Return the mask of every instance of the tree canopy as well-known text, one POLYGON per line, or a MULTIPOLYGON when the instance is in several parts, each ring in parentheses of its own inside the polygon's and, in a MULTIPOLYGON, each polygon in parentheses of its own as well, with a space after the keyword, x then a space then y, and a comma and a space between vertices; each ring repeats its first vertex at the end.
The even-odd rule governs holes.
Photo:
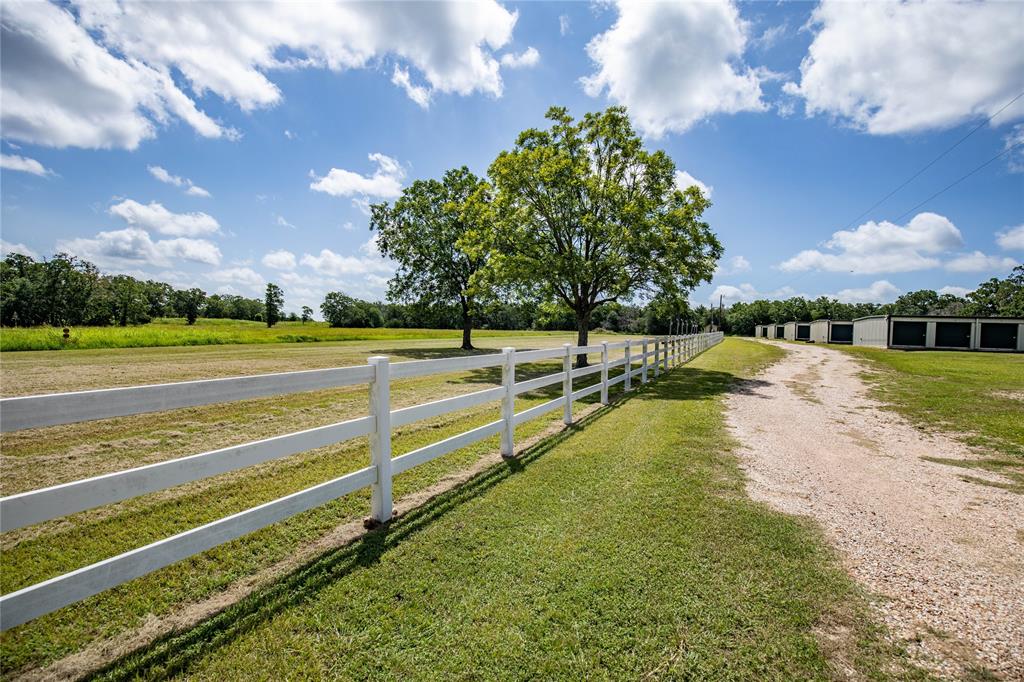
POLYGON ((592 313, 599 305, 648 293, 678 295, 711 278, 723 248, 702 217, 710 203, 695 186, 681 191, 675 184, 675 165, 663 151, 648 152, 632 128, 624 107, 615 107, 574 120, 563 107, 548 110, 549 130, 529 129, 520 134, 513 149, 501 153, 488 170, 495 187, 493 229, 474 232, 472 249, 490 254, 489 276, 499 283, 516 286, 543 300, 559 299, 575 313, 579 345, 586 345, 592 313))
POLYGON ((427 305, 456 303, 461 307, 463 334, 462 349, 472 349, 471 332, 481 295, 481 282, 474 282, 474 275, 484 267, 488 255, 479 250, 471 255, 462 246, 462 238, 489 230, 489 212, 474 209, 470 202, 486 201, 486 183, 464 167, 447 171, 441 180, 418 180, 404 190, 401 197, 391 205, 384 203, 372 205, 370 229, 378 232, 377 244, 382 254, 391 258, 398 264, 398 269, 389 283, 389 298, 406 302, 417 301, 427 305))

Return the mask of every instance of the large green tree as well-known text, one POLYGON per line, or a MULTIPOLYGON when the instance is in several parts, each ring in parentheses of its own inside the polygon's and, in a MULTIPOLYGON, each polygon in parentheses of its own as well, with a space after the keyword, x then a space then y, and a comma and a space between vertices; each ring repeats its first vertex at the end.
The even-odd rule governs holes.
POLYGON ((273 327, 281 318, 283 312, 284 302, 284 294, 282 289, 277 285, 273 283, 268 283, 266 288, 265 297, 265 321, 268 327, 273 327))
MULTIPOLYGON (((723 249, 702 215, 710 203, 695 186, 680 190, 675 183, 675 163, 662 151, 647 151, 630 124, 625 108, 615 107, 574 120, 565 108, 553 107, 545 115, 552 125, 547 130, 529 129, 520 134, 512 151, 502 152, 489 168, 496 193, 493 204, 496 219, 493 230, 481 231, 479 243, 486 246, 491 258, 490 271, 498 281, 517 285, 542 298, 554 298, 565 303, 575 314, 579 345, 587 345, 592 313, 602 303, 629 299, 648 292, 677 296, 710 279, 723 249)), ((579 356, 577 364, 586 365, 586 355, 579 356)))
POLYGON ((388 297, 392 300, 419 301, 427 305, 459 304, 461 310, 463 335, 461 348, 472 350, 471 335, 474 316, 478 311, 482 281, 474 281, 474 275, 485 266, 487 253, 479 249, 473 256, 462 247, 464 237, 489 230, 490 211, 480 205, 487 200, 486 183, 464 167, 447 171, 441 180, 417 180, 391 205, 384 203, 372 205, 370 228, 378 232, 377 243, 381 253, 398 263, 398 270, 389 283, 388 297))

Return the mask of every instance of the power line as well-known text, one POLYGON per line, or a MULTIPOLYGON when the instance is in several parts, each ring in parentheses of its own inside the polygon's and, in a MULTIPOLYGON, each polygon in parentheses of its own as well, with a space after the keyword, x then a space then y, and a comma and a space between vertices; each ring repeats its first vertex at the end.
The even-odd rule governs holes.
POLYGON ((1020 142, 1004 149, 1002 152, 991 158, 929 197, 892 221, 898 224, 903 218, 912 213, 922 206, 945 192, 987 166, 1015 149, 1024 145, 1024 142, 1020 142))
POLYGON ((936 157, 901 184, 887 194, 845 226, 843 229, 847 229, 860 220, 869 213, 894 195, 944 157, 1014 103, 1019 99, 1024 96, 1024 92, 1021 92, 1002 107, 983 121, 952 145, 936 157))

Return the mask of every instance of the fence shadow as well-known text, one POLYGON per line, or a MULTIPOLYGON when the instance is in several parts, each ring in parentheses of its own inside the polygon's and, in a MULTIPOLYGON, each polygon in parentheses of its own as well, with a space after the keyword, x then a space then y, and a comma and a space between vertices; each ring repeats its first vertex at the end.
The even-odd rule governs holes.
POLYGON ((519 473, 588 424, 617 409, 618 405, 614 404, 592 412, 566 429, 522 450, 515 458, 504 460, 464 483, 372 531, 349 545, 324 553, 271 584, 184 632, 170 634, 87 675, 84 679, 131 680, 155 676, 166 677, 185 671, 195 661, 218 650, 284 610, 302 604, 313 598, 324 588, 357 570, 377 563, 384 554, 441 519, 462 504, 482 495, 503 481, 519 473))
MULTIPOLYGON (((766 383, 753 380, 740 381, 731 373, 679 366, 644 385, 636 378, 635 391, 624 393, 622 383, 612 388, 613 402, 577 420, 573 425, 522 450, 516 458, 504 460, 464 483, 436 497, 349 544, 323 554, 184 632, 172 633, 89 674, 86 679, 130 680, 155 676, 166 677, 185 671, 198 660, 217 651, 281 612, 314 599, 321 590, 356 571, 377 563, 383 555, 440 520, 464 503, 484 494, 502 482, 519 473, 589 424, 615 412, 632 400, 696 400, 734 390, 752 382, 754 386, 766 383)), ((560 394, 561 386, 557 385, 537 392, 560 394)), ((597 400, 598 396, 587 396, 586 401, 597 400)))

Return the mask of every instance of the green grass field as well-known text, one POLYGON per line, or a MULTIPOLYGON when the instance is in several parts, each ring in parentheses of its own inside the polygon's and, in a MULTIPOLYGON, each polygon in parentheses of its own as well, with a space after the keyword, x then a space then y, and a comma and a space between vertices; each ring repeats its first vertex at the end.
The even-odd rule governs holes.
POLYGON ((833 346, 867 361, 869 370, 863 375, 873 387, 876 397, 923 429, 940 429, 955 435, 984 454, 980 459, 959 460, 938 459, 946 464, 997 471, 1016 483, 1010 489, 1024 493, 1024 355, 1016 354, 944 351, 901 351, 861 347, 833 346))
MULTIPOLYGON (((304 343, 350 341, 432 339, 461 339, 462 330, 444 330, 377 328, 373 329, 333 328, 322 322, 281 322, 269 329, 264 323, 235 320, 201 319, 189 327, 182 318, 162 318, 145 325, 125 327, 78 327, 71 329, 69 341, 64 341, 62 329, 46 327, 20 328, 7 327, 0 329, 0 351, 53 350, 221 345, 230 344, 304 343)), ((492 337, 543 336, 546 332, 487 330, 474 330, 476 338, 492 337)), ((566 332, 550 332, 554 336, 561 336, 566 332)))
MULTIPOLYGON (((103 675, 114 679, 162 677, 172 673, 200 679, 515 677, 620 677, 830 679, 841 665, 869 678, 917 676, 867 619, 863 600, 812 527, 748 501, 723 423, 721 396, 736 377, 748 376, 778 355, 778 349, 730 339, 690 364, 537 445, 351 546, 328 553, 198 626, 119 661, 103 675)), ((362 466, 368 456, 364 442, 318 451, 20 531, 4 536, 0 576, 5 592, 362 466)), ((3 459, 18 474, 3 493, 77 476, 83 467, 102 470, 175 456, 340 418, 365 410, 365 390, 342 389, 294 396, 3 435, 3 459)), ((10 631, 1 642, 4 677, 45 665, 94 641, 139 628, 151 614, 164 615, 225 589, 320 537, 335 526, 366 514, 367 495, 355 494, 10 631)), ((225 364, 225 348, 16 354, 15 373, 31 378, 30 365, 85 355, 89 369, 125 363, 126 376, 107 376, 107 385, 181 364, 146 356, 191 351, 199 358, 184 373, 225 364)), ((479 371, 396 383, 398 405, 480 388, 497 380, 495 373, 479 371)), ((395 438, 395 455, 494 418, 486 407, 402 429, 395 438)), ((497 445, 486 441, 397 477, 396 498, 408 495, 471 463, 497 445)), ((263 349, 256 361, 303 366, 292 353, 272 360, 276 348, 234 348, 244 355, 263 349)), ((410 342, 411 357, 447 353, 435 342, 410 342)), ((82 383, 96 381, 79 363, 67 376, 82 383)), ((517 431, 517 440, 546 428, 542 420, 517 431)), ((540 392, 525 397, 518 410, 551 397, 540 392)), ((345 352, 366 354, 377 346, 364 343, 345 352)), ((526 367, 525 376, 553 370, 553 366, 526 367)))

